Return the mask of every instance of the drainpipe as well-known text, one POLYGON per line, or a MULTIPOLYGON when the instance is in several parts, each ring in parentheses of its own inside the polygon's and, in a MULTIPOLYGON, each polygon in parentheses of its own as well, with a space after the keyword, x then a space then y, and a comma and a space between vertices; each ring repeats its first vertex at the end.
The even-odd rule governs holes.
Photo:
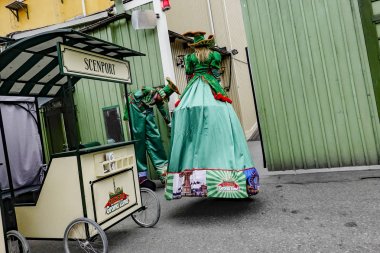
POLYGON ((210 0, 207 0, 208 7, 209 17, 211 29, 211 34, 215 35, 215 32, 213 18, 212 13, 211 4, 210 0))
POLYGON ((123 3, 123 0, 113 0, 115 1, 116 13, 119 14, 124 13, 125 11, 123 3))
MULTIPOLYGON (((166 18, 166 14, 162 11, 161 4, 161 0, 152 0, 153 4, 154 12, 160 16, 157 20, 157 32, 160 49, 161 55, 161 63, 163 67, 164 77, 170 77, 173 82, 176 83, 175 74, 169 38, 167 21, 166 18)), ((172 112, 175 107, 175 103, 178 98, 178 94, 174 93, 170 96, 168 105, 169 107, 169 111, 172 112)))
POLYGON ((82 10, 83 16, 84 16, 88 15, 86 13, 86 7, 85 0, 82 0, 82 10))

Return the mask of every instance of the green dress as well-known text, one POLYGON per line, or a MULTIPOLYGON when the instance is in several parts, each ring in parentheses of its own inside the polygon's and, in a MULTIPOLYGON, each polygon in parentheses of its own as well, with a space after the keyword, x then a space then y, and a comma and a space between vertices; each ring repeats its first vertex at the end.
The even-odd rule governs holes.
POLYGON ((241 125, 226 94, 219 83, 217 74, 220 67, 221 55, 217 52, 211 52, 206 62, 200 63, 194 54, 185 56, 186 74, 191 76, 187 87, 181 97, 180 101, 173 114, 172 123, 171 156, 170 154, 165 196, 168 200, 180 198, 184 196, 196 196, 218 198, 244 198, 259 192, 259 176, 254 166, 241 125))

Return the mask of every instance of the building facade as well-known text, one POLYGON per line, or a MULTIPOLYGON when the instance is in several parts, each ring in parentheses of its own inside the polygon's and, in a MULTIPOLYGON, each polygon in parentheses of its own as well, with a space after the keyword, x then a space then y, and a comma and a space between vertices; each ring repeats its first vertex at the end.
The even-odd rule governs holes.
MULTIPOLYGON (((236 0, 194 0, 190 1, 171 1, 171 10, 167 12, 167 20, 169 30, 179 34, 189 31, 203 30, 208 34, 215 34, 216 43, 219 48, 225 48, 225 50, 232 53, 224 56, 223 62, 224 72, 222 79, 222 84, 233 101, 233 105, 243 127, 247 140, 257 136, 258 132, 255 109, 252 90, 252 86, 249 74, 249 69, 245 49, 247 45, 240 2, 236 0)), ((180 87, 185 79, 180 75, 184 75, 182 66, 178 62, 178 58, 191 51, 186 46, 186 42, 177 39, 172 41, 172 55, 174 62, 174 67, 180 87)))
POLYGON ((112 1, 106 0, 98 0, 94 1, 90 0, 58 0, 54 1, 48 0, 25 0, 21 1, 17 0, 0 0, 0 15, 1 19, 0 28, 0 36, 5 36, 10 33, 17 31, 21 31, 33 29, 61 23, 94 14, 95 13, 103 11, 114 4, 112 1))

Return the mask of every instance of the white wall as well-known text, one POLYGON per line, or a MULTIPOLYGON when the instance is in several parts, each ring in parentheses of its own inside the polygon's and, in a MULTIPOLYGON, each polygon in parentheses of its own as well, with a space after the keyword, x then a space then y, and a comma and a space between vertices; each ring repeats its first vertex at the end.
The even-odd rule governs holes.
POLYGON ((245 49, 247 45, 240 2, 240 0, 209 0, 209 5, 207 0, 177 0, 171 1, 172 9, 166 13, 169 30, 179 33, 183 33, 187 31, 203 30, 209 34, 214 30, 217 45, 221 47, 227 47, 227 50, 237 49, 239 53, 233 56, 232 67, 232 77, 231 88, 229 95, 234 102, 234 107, 240 119, 247 138, 249 138, 257 128, 253 97, 249 74, 245 49))

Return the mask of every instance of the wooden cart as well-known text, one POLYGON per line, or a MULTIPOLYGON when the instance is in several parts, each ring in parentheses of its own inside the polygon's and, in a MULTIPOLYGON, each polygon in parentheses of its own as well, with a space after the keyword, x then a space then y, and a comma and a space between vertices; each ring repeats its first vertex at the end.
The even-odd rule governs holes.
MULTIPOLYGON (((104 231, 129 216, 141 227, 152 227, 158 222, 160 215, 160 203, 154 192, 144 188, 140 189, 136 164, 134 142, 122 142, 89 148, 80 148, 77 130, 74 126, 71 133, 78 140, 75 148, 70 151, 52 155, 42 184, 38 190, 38 197, 34 203, 18 204, 13 193, 12 196, 18 231, 29 239, 64 239, 65 252, 108 252, 108 242, 104 231)), ((0 83, 4 82, 9 88, 0 87, 0 95, 9 95, 41 97, 63 97, 65 109, 75 122, 75 108, 72 93, 75 82, 83 77, 123 83, 127 95, 127 83, 131 82, 128 62, 123 59, 130 56, 140 56, 144 54, 71 30, 56 30, 18 41, 6 49, 0 56, 0 83), (51 70, 38 69, 40 65, 51 70), (27 61, 34 65, 27 68, 27 61), (27 76, 29 80, 20 80, 27 76), (29 73, 32 69, 36 73, 29 73)), ((7 172, 10 176, 14 168, 10 168, 8 159, 6 159, 7 172)), ((0 111, 0 127, 3 124, 0 111)), ((2 126, 1 133, 6 137, 2 126)), ((6 154, 6 146, 3 141, 3 146, 6 154)), ((10 182, 10 191, 12 192, 12 182, 10 182)))

